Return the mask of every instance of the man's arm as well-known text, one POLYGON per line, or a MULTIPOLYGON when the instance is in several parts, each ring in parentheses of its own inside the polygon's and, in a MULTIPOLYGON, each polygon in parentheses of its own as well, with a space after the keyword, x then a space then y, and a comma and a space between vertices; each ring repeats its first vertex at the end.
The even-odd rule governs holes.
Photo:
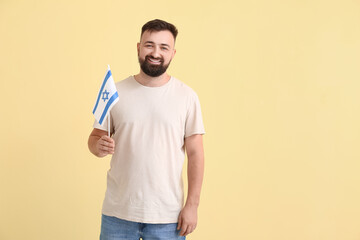
POLYGON ((107 136, 107 131, 102 130, 94 128, 89 137, 88 142, 88 146, 91 153, 98 157, 103 157, 109 154, 113 154, 114 153, 115 143, 113 139, 107 136))
POLYGON ((188 177, 188 194, 187 198, 186 203, 179 216, 178 226, 177 230, 181 229, 180 235, 185 236, 193 232, 196 227, 197 223, 197 211, 200 199, 200 195, 202 184, 204 172, 204 155, 203 146, 202 135, 196 134, 185 138, 185 148, 187 153, 188 163, 188 169, 187 173, 188 177))

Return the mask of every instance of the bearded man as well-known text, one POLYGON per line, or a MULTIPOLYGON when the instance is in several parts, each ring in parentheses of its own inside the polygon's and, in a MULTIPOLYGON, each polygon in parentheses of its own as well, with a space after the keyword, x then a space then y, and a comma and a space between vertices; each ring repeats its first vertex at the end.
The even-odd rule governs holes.
POLYGON ((196 228, 198 218, 197 214, 204 171, 204 158, 202 136, 205 133, 198 96, 191 88, 166 72, 168 67, 176 52, 175 47, 175 42, 178 31, 174 25, 164 21, 156 19, 146 23, 142 28, 140 41, 137 45, 140 72, 115 84, 119 95, 119 100, 110 111, 111 123, 109 127, 106 123, 102 126, 95 121, 94 128, 89 137, 88 144, 90 151, 100 158, 112 153, 110 168, 107 174, 107 188, 103 204, 100 240, 107 240, 161 239, 166 240, 183 239, 196 228), (186 202, 184 198, 182 172, 185 155, 185 150, 188 158, 188 192, 186 202), (111 137, 107 136, 107 129, 110 128, 111 137))

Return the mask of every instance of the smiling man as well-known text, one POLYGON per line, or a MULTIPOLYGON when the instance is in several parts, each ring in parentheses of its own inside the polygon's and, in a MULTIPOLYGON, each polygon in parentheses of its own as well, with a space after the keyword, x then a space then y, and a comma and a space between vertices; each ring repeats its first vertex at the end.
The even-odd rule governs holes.
POLYGON ((89 137, 88 144, 90 151, 100 158, 112 153, 111 165, 107 175, 107 188, 102 210, 101 240, 130 240, 139 239, 148 240, 152 239, 167 240, 183 239, 197 227, 197 215, 204 170, 204 159, 202 137, 204 130, 199 100, 195 92, 189 87, 166 72, 168 67, 176 52, 175 47, 175 42, 178 31, 175 26, 167 22, 156 19, 145 24, 142 28, 140 41, 137 45, 140 72, 121 81, 116 84, 119 100, 110 111, 111 127, 105 123, 102 127, 95 121, 94 128, 89 137), (188 161, 188 192, 185 204, 184 199, 182 172, 186 150, 188 161), (109 126, 112 137, 106 135, 109 126))

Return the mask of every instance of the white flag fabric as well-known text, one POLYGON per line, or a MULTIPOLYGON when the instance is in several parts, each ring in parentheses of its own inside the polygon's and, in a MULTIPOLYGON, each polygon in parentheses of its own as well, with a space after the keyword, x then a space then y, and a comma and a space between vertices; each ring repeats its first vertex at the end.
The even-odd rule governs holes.
POLYGON ((109 65, 108 64, 108 69, 103 82, 100 89, 93 111, 95 118, 101 126, 103 125, 104 121, 104 120, 110 111, 111 109, 119 99, 119 98, 115 84, 111 73, 109 65))

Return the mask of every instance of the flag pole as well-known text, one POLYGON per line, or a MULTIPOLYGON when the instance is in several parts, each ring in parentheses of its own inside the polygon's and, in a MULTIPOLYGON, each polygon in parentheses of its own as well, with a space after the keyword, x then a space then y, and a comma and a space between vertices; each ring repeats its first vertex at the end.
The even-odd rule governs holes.
POLYGON ((108 115, 108 135, 110 138, 110 112, 108 115))
MULTIPOLYGON (((110 138, 110 110, 108 113, 108 135, 110 138)), ((108 70, 110 70, 110 67, 108 63, 108 70)))

